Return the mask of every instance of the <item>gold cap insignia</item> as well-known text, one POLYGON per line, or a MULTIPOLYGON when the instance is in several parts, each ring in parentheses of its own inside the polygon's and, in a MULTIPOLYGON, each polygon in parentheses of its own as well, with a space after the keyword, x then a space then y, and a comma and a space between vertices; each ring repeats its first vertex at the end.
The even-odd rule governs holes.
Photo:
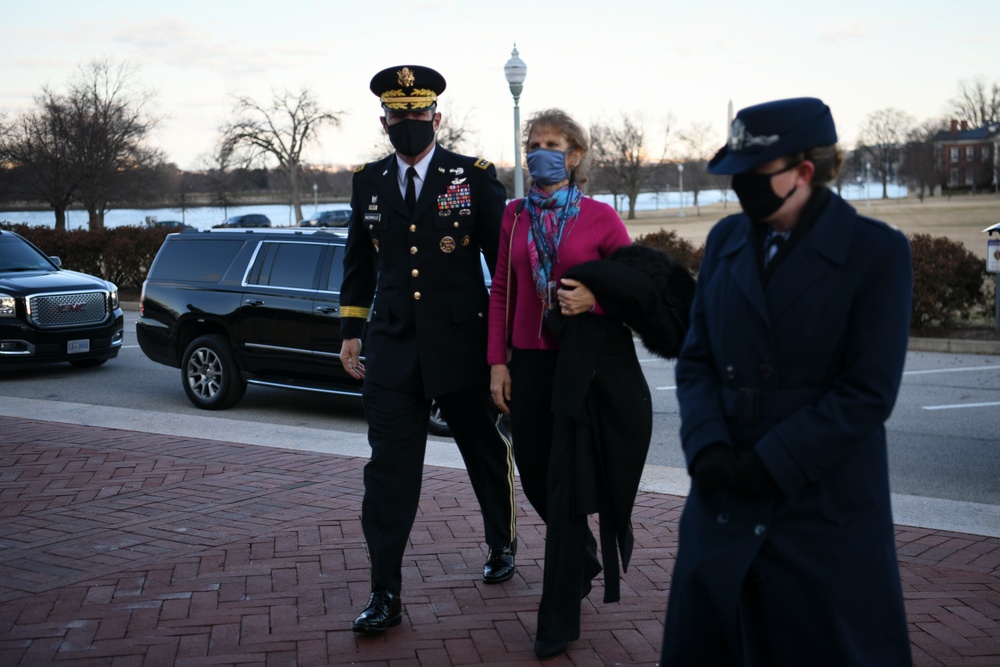
POLYGON ((408 67, 404 67, 397 72, 397 80, 400 85, 406 87, 412 87, 415 80, 415 76, 412 70, 408 67))

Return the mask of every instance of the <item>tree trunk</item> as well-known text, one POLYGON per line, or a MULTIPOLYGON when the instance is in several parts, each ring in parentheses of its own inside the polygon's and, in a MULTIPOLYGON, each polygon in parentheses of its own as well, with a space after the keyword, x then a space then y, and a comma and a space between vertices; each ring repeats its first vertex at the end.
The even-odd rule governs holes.
POLYGON ((66 207, 54 206, 55 220, 55 230, 66 232, 66 207))
POLYGON ((289 185, 291 198, 294 209, 296 223, 304 218, 302 210, 301 197, 299 190, 299 184, 298 173, 299 167, 297 163, 293 162, 289 164, 288 171, 289 185))
POLYGON ((89 205, 86 207, 88 214, 88 228, 91 230, 100 230, 104 229, 104 217, 103 212, 99 212, 96 207, 89 205))

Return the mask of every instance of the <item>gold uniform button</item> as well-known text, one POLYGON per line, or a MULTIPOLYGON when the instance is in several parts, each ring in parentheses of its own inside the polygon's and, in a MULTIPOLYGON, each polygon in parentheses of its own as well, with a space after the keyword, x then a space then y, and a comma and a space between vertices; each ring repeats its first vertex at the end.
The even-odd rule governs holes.
POLYGON ((415 255, 416 254, 418 250, 416 246, 414 246, 410 248, 410 251, 411 255, 415 255))
POLYGON ((420 292, 414 292, 413 297, 416 300, 420 300, 421 296, 420 292))
POLYGON ((416 230, 416 226, 415 224, 411 224, 409 228, 410 233, 411 232, 415 232, 416 230))
POLYGON ((457 221, 452 225, 456 228, 460 227, 459 226, 459 223, 457 221))
POLYGON ((419 270, 415 269, 414 268, 411 272, 411 276, 415 278, 419 276, 419 270))

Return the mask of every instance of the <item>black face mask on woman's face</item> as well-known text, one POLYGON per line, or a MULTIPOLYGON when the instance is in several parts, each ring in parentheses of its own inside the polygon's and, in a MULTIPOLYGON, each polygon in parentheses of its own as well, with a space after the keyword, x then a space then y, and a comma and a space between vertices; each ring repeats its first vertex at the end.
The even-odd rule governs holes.
POLYGON ((778 196, 774 191, 772 185, 772 178, 777 175, 793 169, 801 163, 795 162, 777 172, 769 174, 759 174, 750 172, 737 174, 732 177, 731 187, 738 198, 742 209, 753 220, 764 220, 779 210, 784 203, 797 189, 797 185, 784 197, 778 196))
POLYGON ((433 120, 420 120, 408 118, 387 126, 387 131, 390 142, 397 152, 404 156, 413 157, 420 155, 431 143, 434 138, 433 120))

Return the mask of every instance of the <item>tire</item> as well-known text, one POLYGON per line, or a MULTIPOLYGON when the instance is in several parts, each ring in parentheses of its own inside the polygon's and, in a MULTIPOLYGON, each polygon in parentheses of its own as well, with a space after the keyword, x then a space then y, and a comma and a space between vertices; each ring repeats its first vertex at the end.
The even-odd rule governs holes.
POLYGON ((428 424, 428 431, 433 435, 445 437, 451 437, 451 433, 450 428, 442 415, 441 410, 436 401, 432 401, 431 406, 428 424))
POLYGON ((79 359, 75 360, 70 360, 69 363, 76 368, 93 368, 104 364, 108 360, 104 359, 79 359))
POLYGON ((237 362, 230 346, 224 337, 217 335, 206 335, 195 339, 189 344, 184 353, 181 366, 183 388, 190 401, 198 408, 209 410, 219 410, 231 407, 240 401, 244 394, 247 386, 241 375, 237 362))

